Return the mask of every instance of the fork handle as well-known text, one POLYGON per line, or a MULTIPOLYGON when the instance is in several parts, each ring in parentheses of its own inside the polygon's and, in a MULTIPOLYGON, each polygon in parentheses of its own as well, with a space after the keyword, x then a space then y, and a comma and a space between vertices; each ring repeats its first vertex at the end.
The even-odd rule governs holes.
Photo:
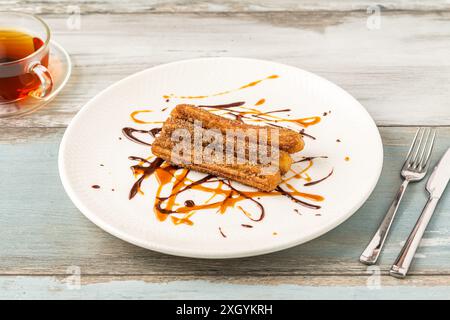
POLYGON ((390 270, 390 275, 400 278, 404 278, 408 271, 417 249, 423 236, 425 230, 433 214, 439 199, 440 198, 430 197, 412 231, 405 243, 399 255, 390 270))
POLYGON ((397 211, 406 189, 409 183, 409 179, 405 179, 401 185, 391 205, 381 223, 378 229, 364 251, 363 252, 360 257, 360 262, 369 265, 375 264, 381 252, 384 243, 397 211))

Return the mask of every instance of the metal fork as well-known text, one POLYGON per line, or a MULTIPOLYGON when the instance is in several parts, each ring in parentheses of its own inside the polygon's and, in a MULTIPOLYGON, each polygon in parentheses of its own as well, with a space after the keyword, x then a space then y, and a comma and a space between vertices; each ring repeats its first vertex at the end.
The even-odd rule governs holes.
POLYGON ((384 243, 396 213, 407 187, 410 182, 417 182, 424 178, 427 172, 431 153, 432 151, 437 130, 429 128, 419 128, 416 133, 401 171, 401 175, 404 179, 392 203, 375 234, 360 257, 360 262, 369 265, 375 264, 381 252, 384 243))

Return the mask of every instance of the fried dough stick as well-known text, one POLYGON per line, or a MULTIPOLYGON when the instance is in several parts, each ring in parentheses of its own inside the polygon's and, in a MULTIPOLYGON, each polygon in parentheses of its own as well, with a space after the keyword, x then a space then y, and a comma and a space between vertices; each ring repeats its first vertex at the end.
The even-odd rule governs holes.
MULTIPOLYGON (((152 152, 157 156, 165 160, 180 166, 223 177, 254 187, 263 191, 273 191, 281 181, 281 175, 288 171, 292 163, 292 159, 286 150, 302 150, 303 142, 300 135, 291 130, 267 127, 246 125, 238 121, 227 119, 190 105, 178 105, 172 112, 170 117, 164 124, 161 132, 152 145, 152 152), (259 137, 261 130, 278 130, 280 139, 278 145, 270 146, 270 132, 267 136, 267 145, 271 147, 277 147, 281 149, 278 155, 278 163, 275 167, 272 161, 265 163, 247 161, 242 163, 235 152, 231 153, 233 162, 225 161, 224 153, 227 130, 240 130, 245 133, 248 129, 252 129, 249 133, 255 134, 259 137), (213 129, 222 138, 220 141, 223 154, 212 156, 197 162, 194 150, 194 133, 196 129, 202 136, 208 129, 213 129), (189 143, 187 153, 181 154, 176 151, 178 141, 174 136, 178 129, 185 135, 189 143), (201 121, 202 127, 196 126, 195 120, 201 121)), ((245 140, 244 147, 246 160, 252 147, 262 147, 245 140)), ((206 142, 201 140, 202 148, 206 142)))
POLYGON ((270 130, 277 130, 279 134, 279 147, 280 149, 289 153, 293 153, 301 151, 304 147, 304 142, 300 134, 292 130, 284 128, 274 128, 267 126, 260 126, 247 124, 242 122, 225 118, 207 111, 199 107, 196 107, 192 105, 183 104, 175 106, 171 113, 171 117, 185 120, 191 122, 195 120, 202 122, 202 127, 206 129, 219 129, 225 134, 228 129, 234 130, 241 129, 239 130, 255 129, 257 130, 263 128, 267 129, 269 133, 267 136, 269 145, 271 143, 270 130))

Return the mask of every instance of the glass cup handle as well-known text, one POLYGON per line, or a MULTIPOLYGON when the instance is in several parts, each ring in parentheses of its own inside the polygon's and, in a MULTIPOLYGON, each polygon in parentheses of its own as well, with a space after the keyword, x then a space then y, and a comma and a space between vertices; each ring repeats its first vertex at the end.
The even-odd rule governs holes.
POLYGON ((51 75, 46 67, 41 64, 37 62, 29 66, 30 73, 35 74, 33 75, 37 76, 41 83, 38 89, 34 90, 28 94, 36 98, 41 99, 45 98, 51 91, 53 86, 53 81, 51 75))

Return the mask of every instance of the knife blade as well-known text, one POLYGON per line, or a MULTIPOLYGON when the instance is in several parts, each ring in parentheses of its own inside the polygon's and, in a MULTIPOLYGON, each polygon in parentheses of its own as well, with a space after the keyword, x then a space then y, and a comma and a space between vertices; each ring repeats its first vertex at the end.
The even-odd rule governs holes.
POLYGON ((450 177, 450 147, 442 157, 439 162, 435 167, 427 182, 426 188, 432 198, 440 198, 444 191, 449 181, 450 177))

